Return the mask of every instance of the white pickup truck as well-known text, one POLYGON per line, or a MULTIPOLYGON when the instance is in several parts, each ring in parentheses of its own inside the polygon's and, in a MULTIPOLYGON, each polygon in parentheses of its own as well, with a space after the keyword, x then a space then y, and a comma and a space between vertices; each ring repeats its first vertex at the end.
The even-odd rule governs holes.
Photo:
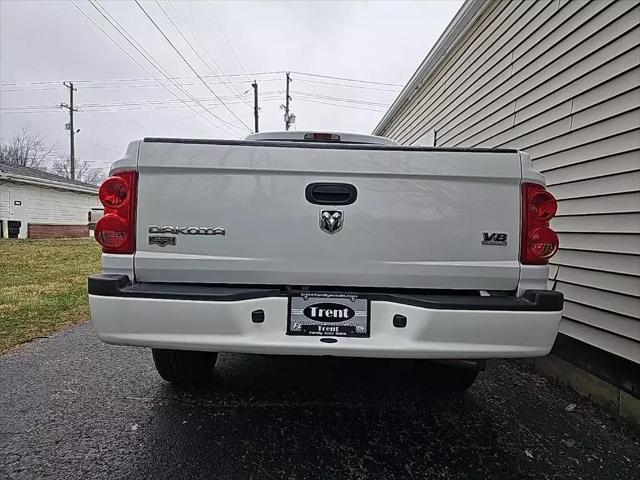
POLYGON ((117 160, 98 194, 106 212, 96 225, 95 238, 103 247, 102 274, 89 277, 88 288, 93 323, 99 338, 108 343, 151 347, 156 367, 163 379, 176 383, 202 382, 209 377, 219 352, 360 357, 409 358, 433 385, 451 390, 470 387, 487 357, 541 357, 549 352, 555 340, 563 306, 563 294, 547 289, 548 260, 558 249, 558 237, 548 224, 556 211, 556 201, 545 188, 543 176, 533 170, 528 154, 513 150, 427 148, 402 146, 381 137, 338 133, 278 132, 249 135, 244 141, 150 138, 131 142, 123 158, 117 160))

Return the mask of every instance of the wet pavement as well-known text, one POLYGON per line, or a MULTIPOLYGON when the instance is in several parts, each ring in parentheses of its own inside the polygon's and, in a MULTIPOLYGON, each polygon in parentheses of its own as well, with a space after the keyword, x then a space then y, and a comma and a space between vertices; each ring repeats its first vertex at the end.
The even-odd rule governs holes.
POLYGON ((463 394, 440 394, 424 388, 414 375, 411 362, 325 358, 283 358, 230 354, 221 355, 210 386, 195 388, 176 388, 158 378, 148 349, 110 346, 98 342, 88 323, 20 347, 0 358, 0 478, 38 479, 151 478, 248 479, 523 479, 640 479, 640 433, 611 418, 589 402, 533 373, 526 364, 515 361, 493 361, 470 390, 463 394))

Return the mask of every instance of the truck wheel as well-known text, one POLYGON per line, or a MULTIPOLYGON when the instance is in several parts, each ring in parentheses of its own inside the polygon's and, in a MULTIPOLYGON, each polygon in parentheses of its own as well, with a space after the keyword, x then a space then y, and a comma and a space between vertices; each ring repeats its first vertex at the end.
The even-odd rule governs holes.
POLYGON ((203 383, 209 378, 217 359, 218 354, 214 352, 186 351, 180 350, 159 349, 153 348, 152 351, 153 358, 157 371, 162 378, 170 383, 183 385, 203 383))
POLYGON ((459 392, 467 389, 472 386, 478 376, 479 371, 475 369, 461 367, 453 365, 435 363, 425 360, 415 360, 415 366, 416 372, 425 385, 438 390, 450 392, 459 392))

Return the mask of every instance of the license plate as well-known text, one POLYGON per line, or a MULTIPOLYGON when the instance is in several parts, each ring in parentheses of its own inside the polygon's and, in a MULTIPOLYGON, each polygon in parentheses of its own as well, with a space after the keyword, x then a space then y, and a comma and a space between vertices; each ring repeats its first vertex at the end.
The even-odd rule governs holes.
POLYGON ((291 296, 289 300, 289 316, 287 326, 287 335, 319 336, 328 337, 369 337, 369 304, 368 299, 352 295, 314 293, 312 294, 303 294, 291 296))

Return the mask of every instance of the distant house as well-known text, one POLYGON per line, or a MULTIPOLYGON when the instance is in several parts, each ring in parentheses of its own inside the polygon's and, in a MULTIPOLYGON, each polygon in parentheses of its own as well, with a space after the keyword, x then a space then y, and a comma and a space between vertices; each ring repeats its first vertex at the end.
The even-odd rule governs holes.
POLYGON ((97 194, 98 188, 93 185, 34 169, 0 162, 0 238, 46 238, 89 237, 89 225, 88 215, 92 208, 100 205, 97 194))

